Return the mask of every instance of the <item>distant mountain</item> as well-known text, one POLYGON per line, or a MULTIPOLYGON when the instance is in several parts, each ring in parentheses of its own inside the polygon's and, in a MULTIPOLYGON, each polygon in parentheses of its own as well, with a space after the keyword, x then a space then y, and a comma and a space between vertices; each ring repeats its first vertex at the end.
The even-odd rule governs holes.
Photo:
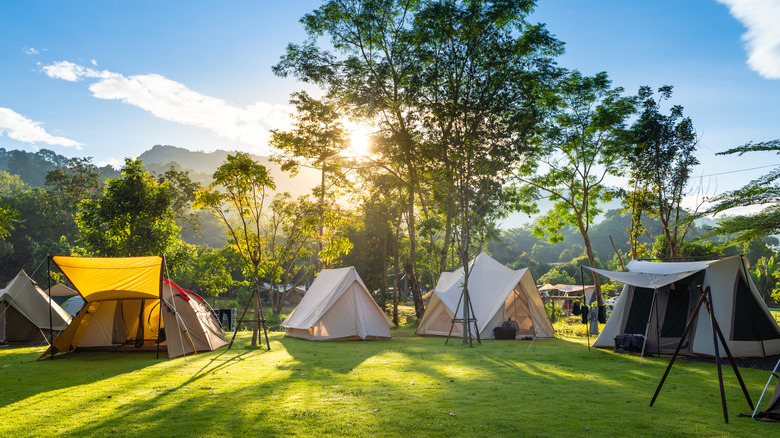
MULTIPOLYGON (((225 161, 229 152, 221 149, 213 152, 193 151, 180 147, 157 145, 140 155, 146 168, 151 172, 160 175, 172 167, 180 171, 188 171, 191 179, 204 185, 208 185, 215 170, 225 161)), ((58 166, 65 165, 69 159, 50 150, 44 149, 34 152, 0 149, 0 170, 20 176, 25 183, 31 186, 44 187, 46 173, 58 166)), ((281 170, 279 165, 270 161, 268 157, 251 155, 254 160, 267 167, 277 187, 277 192, 289 191, 294 197, 310 193, 319 180, 318 172, 314 169, 302 168, 295 178, 291 178, 281 170)), ((103 178, 114 178, 120 175, 119 170, 109 166, 99 167, 103 178)))
MULTIPOLYGON (((166 171, 172 166, 178 170, 188 171, 191 179, 205 185, 211 182, 211 176, 218 167, 227 160, 227 154, 234 154, 234 151, 217 150, 213 152, 193 151, 179 147, 167 145, 156 145, 139 156, 149 170, 159 174, 166 171)), ((282 172, 279 165, 273 162, 267 157, 250 154, 253 159, 267 168, 277 187, 277 192, 289 191, 295 197, 306 194, 310 194, 312 188, 319 182, 319 173, 314 169, 302 168, 295 178, 290 178, 287 173, 282 172)))

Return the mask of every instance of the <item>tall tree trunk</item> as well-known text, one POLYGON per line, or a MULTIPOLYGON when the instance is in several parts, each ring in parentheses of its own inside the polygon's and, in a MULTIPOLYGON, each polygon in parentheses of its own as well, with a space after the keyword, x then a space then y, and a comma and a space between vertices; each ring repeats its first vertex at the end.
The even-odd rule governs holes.
MULTIPOLYGON (((255 321, 259 319, 260 311, 260 287, 259 278, 255 277, 255 282, 254 307, 254 319, 255 321)), ((257 323, 253 324, 253 329, 251 345, 252 347, 256 347, 257 345, 258 334, 259 328, 257 323)))
POLYGON ((405 270, 411 291, 415 309, 415 313, 418 320, 422 318, 424 311, 420 290, 414 271, 414 265, 416 254, 416 237, 414 207, 414 197, 415 189, 413 184, 409 184, 407 201, 408 201, 406 218, 407 220, 407 227, 410 241, 409 254, 405 266, 405 270))
MULTIPOLYGON (((595 262, 595 258, 590 239, 586 229, 581 222, 579 226, 584 242, 587 256, 590 267, 596 268, 595 262)), ((601 291, 601 284, 599 275, 592 273, 592 275, 594 282, 597 300, 597 304, 600 308, 604 303, 603 297, 601 291)), ((583 280, 584 283, 584 277, 583 280)))
POLYGON ((399 214, 396 226, 396 233, 394 257, 394 269, 393 292, 393 313, 392 318, 397 327, 399 325, 398 308, 399 295, 398 290, 398 284, 401 272, 400 263, 400 236, 401 218, 399 214))
POLYGON ((448 208, 446 214, 445 232, 443 241, 442 248, 440 255, 439 273, 445 272, 447 269, 447 261, 450 243, 451 239, 452 225, 452 212, 450 208, 448 208))
POLYGON ((318 265, 318 270, 322 269, 323 267, 320 256, 320 254, 323 250, 324 218, 325 189, 325 162, 323 159, 322 164, 321 180, 320 189, 319 221, 318 228, 318 255, 317 259, 318 265))

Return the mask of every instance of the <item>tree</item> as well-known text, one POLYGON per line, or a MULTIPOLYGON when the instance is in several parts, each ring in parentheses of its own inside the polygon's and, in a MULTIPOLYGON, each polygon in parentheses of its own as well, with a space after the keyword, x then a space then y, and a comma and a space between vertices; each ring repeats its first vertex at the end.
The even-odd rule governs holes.
POLYGON ((192 210, 192 205, 196 198, 197 193, 201 186, 201 184, 192 180, 189 176, 189 171, 177 171, 174 166, 170 166, 170 168, 156 178, 159 184, 167 183, 173 192, 174 196, 173 209, 175 218, 181 223, 190 225, 197 230, 199 223, 197 213, 192 210))
MULTIPOLYGON (((255 316, 259 315, 260 320, 264 319, 260 298, 261 277, 263 277, 267 268, 267 262, 264 249, 266 245, 265 238, 261 231, 264 220, 264 213, 267 191, 275 189, 275 184, 264 166, 253 161, 249 154, 237 153, 233 155, 228 155, 225 162, 214 172, 212 184, 197 193, 195 207, 210 210, 226 224, 230 244, 241 257, 244 273, 251 281, 255 291, 255 316)), ((258 326, 253 325, 252 346, 257 346, 258 326)), ((269 350, 270 346, 266 333, 266 342, 269 350)))
POLYGON ((228 246, 218 249, 200 246, 195 251, 186 264, 182 265, 182 269, 171 273, 177 284, 203 295, 217 296, 228 291, 238 283, 233 278, 233 271, 240 270, 240 260, 232 247, 228 246))
POLYGON ((97 199, 85 199, 80 202, 80 209, 76 217, 81 242, 94 254, 107 257, 158 255, 172 252, 178 241, 179 227, 175 225, 173 207, 176 195, 167 183, 160 184, 145 170, 141 159, 131 159, 127 158, 120 177, 108 180, 104 196, 97 199))
POLYGON ((297 174, 299 166, 309 166, 321 171, 320 187, 314 190, 315 194, 319 199, 318 214, 319 218, 318 229, 318 253, 324 253, 324 231, 326 216, 326 210, 334 205, 334 197, 329 187, 345 187, 348 183, 344 171, 344 157, 339 155, 351 144, 341 120, 341 116, 333 104, 312 98, 305 92, 294 93, 290 103, 296 106, 297 113, 294 117, 293 129, 289 131, 272 130, 271 145, 281 151, 271 159, 282 164, 282 171, 290 171, 292 175, 297 174))
POLYGON ((264 237, 267 243, 266 248, 268 264, 265 275, 270 281, 271 287, 271 300, 272 310, 275 315, 281 313, 283 304, 289 292, 300 285, 314 273, 315 264, 311 259, 314 254, 311 239, 316 233, 323 220, 320 209, 309 200, 307 196, 292 200, 290 194, 286 192, 275 195, 270 206, 270 213, 265 225, 264 237), (279 285, 279 294, 273 294, 276 285, 279 285))
POLYGON ((658 89, 659 96, 656 100, 652 89, 648 86, 640 87, 638 97, 641 101, 641 110, 638 118, 630 130, 634 145, 633 157, 629 161, 630 184, 633 188, 632 193, 625 199, 628 209, 632 212, 631 237, 633 258, 638 258, 638 238, 646 229, 642 224, 643 211, 660 222, 670 258, 678 257, 686 237, 695 217, 684 209, 682 204, 687 194, 686 190, 693 168, 700 163, 695 155, 697 140, 691 119, 683 116, 683 108, 678 105, 672 107, 669 115, 661 114, 661 104, 672 97, 672 87, 667 85, 658 89))
POLYGON ((539 278, 538 282, 542 284, 576 284, 574 278, 564 271, 560 270, 556 268, 553 268, 547 272, 539 278))
POLYGON ((103 195, 103 184, 100 179, 101 173, 91 161, 91 157, 83 158, 76 157, 67 160, 46 173, 45 182, 47 186, 51 187, 50 192, 61 216, 60 225, 60 234, 66 236, 75 236, 78 229, 75 218, 79 208, 79 204, 82 200, 95 199, 103 195))
POLYGON ((405 190, 405 221, 410 244, 405 264, 405 272, 410 284, 417 317, 421 318, 424 310, 415 269, 417 234, 415 203, 420 182, 417 130, 421 106, 412 86, 415 68, 408 28, 421 2, 417 0, 332 0, 300 19, 311 38, 302 45, 289 44, 286 53, 274 70, 280 76, 292 74, 307 82, 312 82, 327 88, 329 94, 351 109, 351 115, 372 119, 378 128, 377 149, 381 156, 381 165, 403 183, 405 190), (316 38, 327 35, 330 39, 330 44, 342 57, 337 56, 316 46, 316 38))
MULTIPOLYGON (((701 214, 704 215, 713 215, 726 212, 731 209, 739 207, 761 207, 760 211, 755 214, 731 216, 722 218, 714 229, 707 233, 704 237, 715 235, 734 235, 734 242, 747 242, 756 238, 774 235, 780 232, 780 185, 778 181, 780 177, 780 166, 767 174, 750 182, 741 188, 714 197, 710 200, 714 205, 701 214)), ((750 143, 718 153, 717 155, 741 155, 751 152, 773 152, 780 155, 780 139, 756 143, 750 143)))
MULTIPOLYGON (((450 189, 455 206, 453 228, 460 264, 467 268, 469 260, 482 250, 486 241, 496 236, 495 221, 505 213, 507 171, 532 150, 530 140, 540 119, 538 90, 543 89, 552 67, 550 55, 558 52, 559 44, 542 26, 531 26, 524 20, 533 7, 533 2, 477 2, 444 1, 424 3, 414 20, 415 54, 419 71, 416 86, 422 96, 423 154, 430 154, 425 161, 442 180, 451 182, 450 189)), ((465 316, 471 311, 468 290, 470 269, 465 269, 462 306, 465 316)), ((463 328, 464 342, 467 335, 466 316, 463 328)))
MULTIPOLYGON (((541 142, 543 153, 540 161, 544 166, 536 176, 519 178, 547 195, 554 203, 553 208, 538 221, 533 232, 539 236, 547 236, 551 243, 563 241, 560 231, 567 223, 577 228, 583 239, 590 267, 596 267, 595 256, 589 234, 589 230, 600 210, 598 205, 613 200, 615 191, 605 184, 606 175, 618 175, 626 158, 626 120, 635 110, 635 98, 622 96, 623 88, 612 88, 606 72, 599 73, 592 77, 584 77, 576 70, 564 75, 561 80, 553 114, 545 124, 541 142)), ((594 275, 599 307, 603 304, 598 276, 594 275)))

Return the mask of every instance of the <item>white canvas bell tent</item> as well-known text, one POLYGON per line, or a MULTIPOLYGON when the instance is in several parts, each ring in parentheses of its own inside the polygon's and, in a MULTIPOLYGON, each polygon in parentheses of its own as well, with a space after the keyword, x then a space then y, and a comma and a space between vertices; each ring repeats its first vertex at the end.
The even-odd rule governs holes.
MULTIPOLYGON (((602 348, 614 348, 614 337, 623 334, 639 334, 645 337, 645 352, 670 355, 676 348, 699 299, 697 286, 710 287, 715 317, 734 357, 761 357, 780 354, 780 329, 760 296, 747 271, 747 262, 743 256, 732 256, 721 260, 677 263, 664 262, 632 261, 627 266, 628 272, 614 272, 588 268, 595 272, 625 284, 613 311, 602 332, 593 345, 602 348)), ((711 357, 715 355, 710 317, 703 305, 679 354, 707 356, 711 357)), ((727 355, 721 346, 718 351, 723 358, 727 355)))
POLYGON ((22 269, 0 294, 0 343, 25 344, 41 344, 47 342, 52 329, 55 335, 66 328, 71 321, 70 315, 66 312, 55 302, 51 300, 51 314, 49 297, 22 269))
POLYGON ((281 324, 286 330, 284 335, 311 340, 342 340, 390 338, 390 327, 395 326, 371 297, 366 287, 354 267, 321 270, 301 301, 281 324))
POLYGON ((201 298, 163 279, 163 258, 158 256, 142 257, 98 258, 53 256, 52 260, 68 278, 84 301, 84 305, 69 325, 54 341, 52 346, 43 355, 79 350, 142 351, 167 350, 169 359, 196 352, 213 350, 227 344, 216 319, 201 298))
MULTIPOLYGON (((481 339, 494 339, 493 329, 510 319, 518 324, 517 339, 529 337, 540 338, 554 337, 554 329, 549 319, 532 274, 527 268, 512 270, 501 264, 485 253, 481 253, 469 264, 472 269, 469 278, 469 292, 481 339)), ((423 317, 419 324, 416 334, 424 336, 447 336, 452 326, 452 335, 457 337, 462 336, 462 324, 451 324, 457 307, 459 319, 463 317, 462 305, 458 307, 464 280, 464 269, 442 273, 423 317)))

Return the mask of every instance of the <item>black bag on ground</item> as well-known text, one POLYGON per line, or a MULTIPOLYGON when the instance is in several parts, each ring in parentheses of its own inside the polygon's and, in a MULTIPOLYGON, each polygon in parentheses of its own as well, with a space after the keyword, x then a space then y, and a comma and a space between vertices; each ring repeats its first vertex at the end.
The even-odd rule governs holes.
POLYGON ((517 329, 513 327, 494 327, 493 331, 495 339, 500 340, 514 340, 516 337, 517 329))

